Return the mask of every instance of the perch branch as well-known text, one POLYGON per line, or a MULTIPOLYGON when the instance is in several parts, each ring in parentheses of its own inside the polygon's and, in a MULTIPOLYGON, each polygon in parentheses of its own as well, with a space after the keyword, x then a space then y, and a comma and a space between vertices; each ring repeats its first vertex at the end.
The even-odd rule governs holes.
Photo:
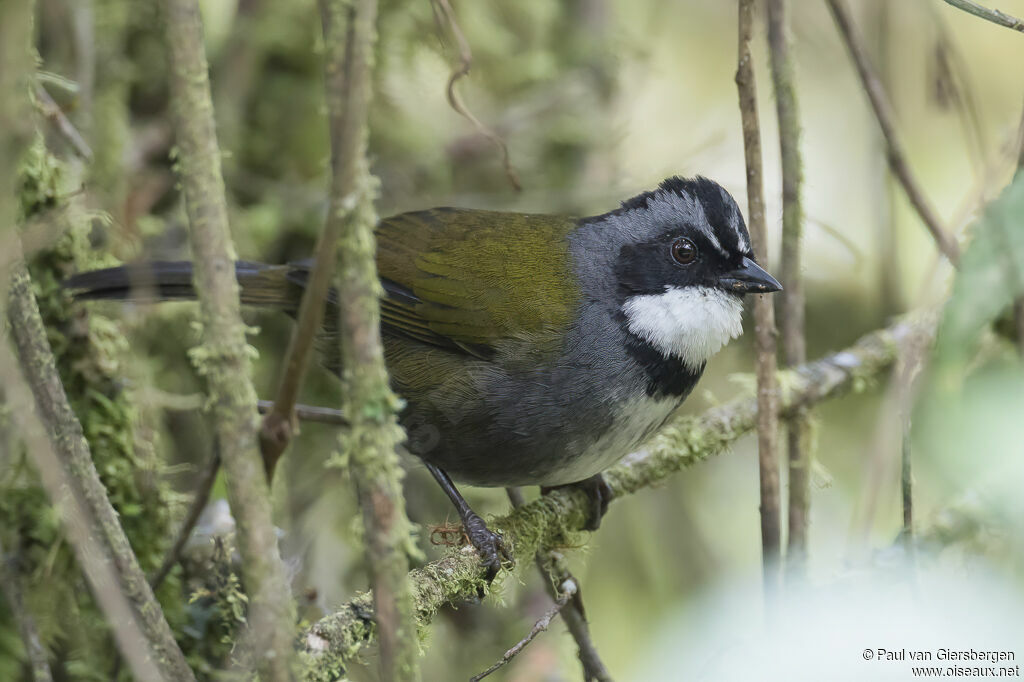
POLYGON ((330 201, 325 231, 339 235, 336 289, 345 293, 339 302, 339 358, 342 371, 342 407, 350 422, 340 437, 339 448, 348 465, 362 513, 367 562, 373 593, 373 619, 380 643, 381 679, 399 682, 417 679, 419 651, 411 588, 407 578, 411 528, 405 511, 397 447, 405 438, 396 416, 399 402, 390 389, 380 333, 380 284, 377 272, 374 230, 377 219, 373 204, 375 180, 369 173, 367 154, 368 121, 376 31, 377 0, 319 0, 324 40, 325 89, 331 145, 330 201))
MULTIPOLYGON (((698 415, 676 418, 642 449, 603 473, 616 499, 660 483, 676 472, 723 452, 740 437, 754 428, 757 414, 757 401, 747 395, 698 415)), ((915 333, 928 337, 934 332, 935 320, 904 318, 889 327, 872 332, 847 349, 781 373, 778 411, 783 417, 851 390, 859 390, 882 378, 915 333)), ((541 548, 573 544, 570 534, 584 528, 589 508, 586 496, 581 491, 557 490, 487 524, 503 534, 519 572, 541 548)), ((424 628, 443 605, 472 598, 483 585, 484 570, 474 549, 466 546, 411 572, 418 624, 424 628)), ((305 653, 324 669, 343 668, 376 633, 372 624, 372 597, 362 592, 336 612, 318 621, 303 635, 305 653)))
POLYGON ((1024 32, 1024 21, 1012 16, 998 10, 988 8, 970 0, 943 0, 948 4, 977 17, 984 19, 991 22, 1020 32, 1024 32))
MULTIPOLYGON (((774 304, 771 296, 757 295, 754 299, 758 417, 757 429, 759 466, 762 557, 766 593, 770 595, 777 589, 781 553, 780 490, 779 474, 776 368, 776 349, 777 333, 774 320, 774 304)), ((738 90, 745 155, 749 231, 757 260, 766 264, 768 251, 763 193, 761 141, 758 118, 755 76, 750 47, 753 22, 753 0, 740 0, 738 28, 738 66, 735 79, 738 90)))
MULTIPOLYGON (((806 361, 806 345, 804 333, 805 298, 802 274, 801 247, 804 219, 801 193, 803 169, 799 146, 800 136, 800 123, 790 36, 786 13, 786 0, 767 0, 769 54, 776 104, 782 175, 782 233, 781 278, 784 288, 781 294, 781 318, 783 355, 786 367, 796 366, 806 361)), ((788 524, 786 566, 788 576, 801 577, 806 574, 807 540, 810 501, 809 476, 811 454, 808 449, 808 423, 806 414, 798 411, 787 423, 788 499, 788 524)))
POLYGON ((849 52, 885 139, 887 160, 908 198, 933 238, 938 248, 955 267, 959 261, 959 249, 955 240, 949 235, 911 170, 895 128, 895 117, 881 82, 872 68, 863 44, 854 27, 846 7, 842 0, 826 0, 840 34, 849 52))
POLYGON ((256 657, 261 679, 279 681, 290 679, 295 610, 271 517, 270 491, 259 451, 256 397, 251 378, 250 352, 240 314, 239 292, 234 270, 235 255, 229 229, 220 151, 217 143, 200 14, 197 0, 164 0, 174 122, 195 267, 194 284, 199 299, 203 332, 203 343, 193 351, 193 359, 200 373, 207 377, 231 509, 237 523, 243 580, 249 597, 250 650, 256 657))

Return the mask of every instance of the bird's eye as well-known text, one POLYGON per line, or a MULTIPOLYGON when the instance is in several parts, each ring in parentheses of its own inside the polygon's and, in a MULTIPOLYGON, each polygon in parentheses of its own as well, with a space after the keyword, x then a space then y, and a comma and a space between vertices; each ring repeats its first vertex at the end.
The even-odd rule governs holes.
POLYGON ((687 265, 692 263, 697 259, 698 251, 694 242, 687 238, 679 238, 672 243, 671 250, 672 257, 678 263, 682 265, 687 265))

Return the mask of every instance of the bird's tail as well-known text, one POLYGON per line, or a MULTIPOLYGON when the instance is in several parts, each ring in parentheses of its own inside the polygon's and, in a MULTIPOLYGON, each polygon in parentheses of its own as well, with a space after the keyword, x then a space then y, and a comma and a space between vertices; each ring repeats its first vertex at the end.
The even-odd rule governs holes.
MULTIPOLYGON (((172 300, 194 300, 196 295, 192 280, 193 264, 188 261, 153 261, 80 273, 65 280, 64 285, 80 300, 126 300, 144 302, 172 300)), ((234 265, 241 292, 241 302, 245 304, 291 308, 297 306, 302 291, 287 279, 288 266, 278 266, 252 262, 239 261, 234 265)))

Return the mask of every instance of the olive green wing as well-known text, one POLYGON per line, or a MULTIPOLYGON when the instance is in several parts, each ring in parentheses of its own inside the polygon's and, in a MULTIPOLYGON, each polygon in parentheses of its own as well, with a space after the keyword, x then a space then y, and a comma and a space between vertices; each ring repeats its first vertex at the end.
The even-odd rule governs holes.
POLYGON ((381 306, 383 332, 446 348, 455 348, 482 358, 491 357, 501 342, 518 341, 542 350, 557 346, 579 302, 580 294, 569 257, 567 237, 577 224, 569 217, 440 208, 402 214, 383 220, 377 228, 379 274, 386 293, 381 306))

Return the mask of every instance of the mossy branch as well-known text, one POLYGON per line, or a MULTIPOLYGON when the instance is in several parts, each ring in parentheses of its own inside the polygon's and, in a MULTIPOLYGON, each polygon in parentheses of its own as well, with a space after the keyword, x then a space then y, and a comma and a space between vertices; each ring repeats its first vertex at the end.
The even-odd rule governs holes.
MULTIPOLYGON (((141 569, 94 465, 81 425, 72 410, 58 375, 54 359, 24 263, 15 262, 8 298, 7 313, 21 368, 30 387, 43 430, 49 437, 49 444, 33 443, 29 448, 51 500, 56 505, 69 504, 64 520, 76 557, 89 578, 98 602, 108 616, 120 649, 139 679, 194 680, 193 675, 141 569)), ((12 396, 12 403, 22 405, 21 401, 12 396)))
POLYGON ((390 390, 380 333, 380 285, 376 268, 376 245, 373 231, 377 220, 373 204, 376 180, 369 173, 366 155, 377 10, 376 0, 319 0, 325 47, 324 57, 326 97, 331 143, 331 168, 330 203, 325 234, 339 234, 337 275, 339 328, 339 356, 343 386, 343 412, 351 419, 340 440, 340 459, 347 464, 356 488, 364 525, 367 563, 372 585, 373 603, 365 605, 379 636, 381 679, 400 682, 418 679, 418 645, 408 573, 407 551, 412 548, 409 524, 405 510, 397 448, 404 436, 395 416, 400 403, 390 390))
POLYGON ((200 14, 197 0, 166 0, 164 4, 170 60, 170 81, 181 178, 186 201, 195 266, 194 285, 199 299, 203 332, 202 344, 193 350, 193 359, 199 371, 206 376, 215 415, 216 433, 226 476, 228 497, 237 528, 243 578, 249 599, 249 638, 246 649, 258 657, 257 666, 263 680, 290 680, 295 610, 272 522, 269 487, 258 445, 259 420, 251 374, 251 355, 240 314, 239 292, 234 270, 235 254, 229 230, 226 197, 216 134, 200 14))
MULTIPOLYGON (((725 451, 734 441, 754 428, 757 415, 756 399, 747 395, 698 415, 681 417, 672 421, 642 450, 632 454, 603 474, 616 499, 660 483, 674 473, 725 451)), ((904 318, 891 326, 866 335, 850 348, 778 374, 780 393, 777 408, 782 417, 850 391, 858 391, 881 379, 908 344, 934 333, 935 320, 929 319, 904 318)), ((580 491, 557 490, 487 524, 502 533, 519 570, 529 566, 539 548, 574 545, 578 542, 570 536, 584 527, 589 509, 587 497, 580 491)), ((372 615, 372 597, 363 592, 335 612, 314 624, 303 637, 304 654, 314 661, 318 679, 334 679, 376 635, 372 615)), ((474 549, 466 546, 409 573, 415 597, 417 624, 424 629, 443 605, 472 598, 484 585, 484 570, 474 549)))

